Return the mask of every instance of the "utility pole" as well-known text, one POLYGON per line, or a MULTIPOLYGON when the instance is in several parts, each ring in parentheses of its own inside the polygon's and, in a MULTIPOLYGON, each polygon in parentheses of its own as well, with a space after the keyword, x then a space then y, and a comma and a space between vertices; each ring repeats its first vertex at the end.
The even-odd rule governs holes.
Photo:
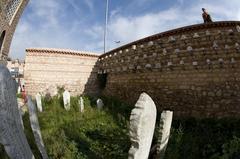
POLYGON ((106 0, 106 4, 105 15, 105 22, 104 35, 104 53, 106 53, 106 46, 107 32, 108 18, 108 14, 109 0, 106 0))

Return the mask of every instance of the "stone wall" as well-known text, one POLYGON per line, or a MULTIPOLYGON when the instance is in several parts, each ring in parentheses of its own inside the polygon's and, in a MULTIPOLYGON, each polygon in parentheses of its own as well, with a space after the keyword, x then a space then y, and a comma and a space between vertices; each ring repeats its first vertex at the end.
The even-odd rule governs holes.
POLYGON ((18 22, 24 10, 24 9, 28 3, 29 0, 1 0, 0 3, 0 36, 3 35, 0 40, 0 63, 2 63, 6 64, 7 59, 9 52, 9 50, 13 36, 14 33, 18 22))
POLYGON ((239 117, 240 113, 240 22, 232 21, 227 22, 218 22, 206 24, 200 24, 181 28, 154 35, 120 47, 100 56, 98 63, 99 69, 98 74, 107 74, 107 82, 103 94, 117 97, 130 103, 134 103, 142 92, 147 92, 154 100, 159 110, 168 109, 173 110, 175 116, 212 117, 223 117, 228 116, 235 117, 239 117))
POLYGON ((97 69, 95 68, 95 64, 98 58, 98 55, 91 53, 81 52, 69 50, 49 49, 34 49, 26 49, 26 54, 24 74, 25 84, 26 90, 29 95, 35 95, 39 92, 45 94, 47 91, 53 95, 57 94, 57 87, 63 87, 69 91, 70 91, 71 95, 88 94, 98 94, 97 75, 97 69))

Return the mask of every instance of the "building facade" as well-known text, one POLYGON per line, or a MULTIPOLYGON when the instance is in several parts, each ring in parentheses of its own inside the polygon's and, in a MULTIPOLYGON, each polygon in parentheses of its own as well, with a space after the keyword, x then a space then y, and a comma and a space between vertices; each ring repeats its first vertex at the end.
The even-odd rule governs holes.
POLYGON ((52 95, 56 95, 59 88, 63 88, 66 90, 70 91, 71 95, 90 94, 98 94, 97 75, 97 70, 95 66, 99 56, 97 54, 79 51, 68 50, 54 49, 40 49, 32 48, 30 49, 26 49, 26 56, 25 63, 24 76, 26 92, 30 95, 34 95, 34 96, 38 93, 44 94, 49 93, 52 95))
POLYGON ((15 60, 8 60, 7 63, 7 67, 9 70, 13 78, 23 78, 24 73, 24 69, 25 63, 24 61, 21 61, 17 59, 15 60))
POLYGON ((107 96, 113 96, 119 98, 124 101, 134 104, 142 92, 148 93, 153 99, 156 104, 159 111, 166 110, 173 110, 175 116, 182 117, 239 117, 240 113, 239 99, 240 99, 240 23, 239 21, 224 21, 205 24, 199 24, 175 29, 144 38, 113 50, 100 56, 100 60, 98 65, 100 73, 107 74, 106 85, 103 93, 107 96))

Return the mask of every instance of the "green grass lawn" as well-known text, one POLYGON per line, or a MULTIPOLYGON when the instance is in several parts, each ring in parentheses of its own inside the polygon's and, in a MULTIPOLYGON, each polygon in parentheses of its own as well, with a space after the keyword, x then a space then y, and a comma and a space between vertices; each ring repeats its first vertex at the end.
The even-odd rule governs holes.
MULTIPOLYGON (((43 107, 44 111, 42 113, 38 113, 39 122, 41 129, 41 131, 46 149, 50 158, 58 159, 62 158, 67 159, 105 159, 118 158, 120 159, 127 158, 128 151, 130 146, 130 141, 128 135, 128 128, 127 128, 129 121, 130 109, 125 105, 121 104, 122 108, 120 109, 126 108, 126 111, 118 112, 111 106, 119 104, 114 104, 115 101, 105 100, 106 105, 103 110, 99 110, 96 108, 95 101, 88 98, 84 97, 85 110, 84 113, 79 112, 78 101, 79 98, 75 97, 71 98, 71 111, 66 111, 63 107, 62 97, 55 96, 51 100, 47 101, 43 98, 43 107)), ((25 114, 24 118, 24 122, 26 130, 25 131, 36 158, 41 158, 39 153, 34 143, 34 139, 29 124, 28 114, 25 114)))

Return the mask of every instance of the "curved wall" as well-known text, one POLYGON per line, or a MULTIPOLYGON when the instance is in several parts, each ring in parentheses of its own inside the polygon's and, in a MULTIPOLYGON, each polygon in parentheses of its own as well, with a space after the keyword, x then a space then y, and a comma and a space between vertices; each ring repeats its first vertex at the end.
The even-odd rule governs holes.
POLYGON ((108 74, 106 86, 104 90, 104 94, 117 97, 130 103, 134 103, 137 99, 141 92, 147 92, 154 100, 159 110, 167 109, 174 110, 175 116, 212 117, 225 117, 227 116, 236 117, 240 115, 240 69, 240 22, 236 21, 230 21, 228 22, 218 22, 207 24, 202 24, 185 27, 169 31, 148 37, 118 48, 100 56, 98 62, 99 74, 104 73, 108 74))

